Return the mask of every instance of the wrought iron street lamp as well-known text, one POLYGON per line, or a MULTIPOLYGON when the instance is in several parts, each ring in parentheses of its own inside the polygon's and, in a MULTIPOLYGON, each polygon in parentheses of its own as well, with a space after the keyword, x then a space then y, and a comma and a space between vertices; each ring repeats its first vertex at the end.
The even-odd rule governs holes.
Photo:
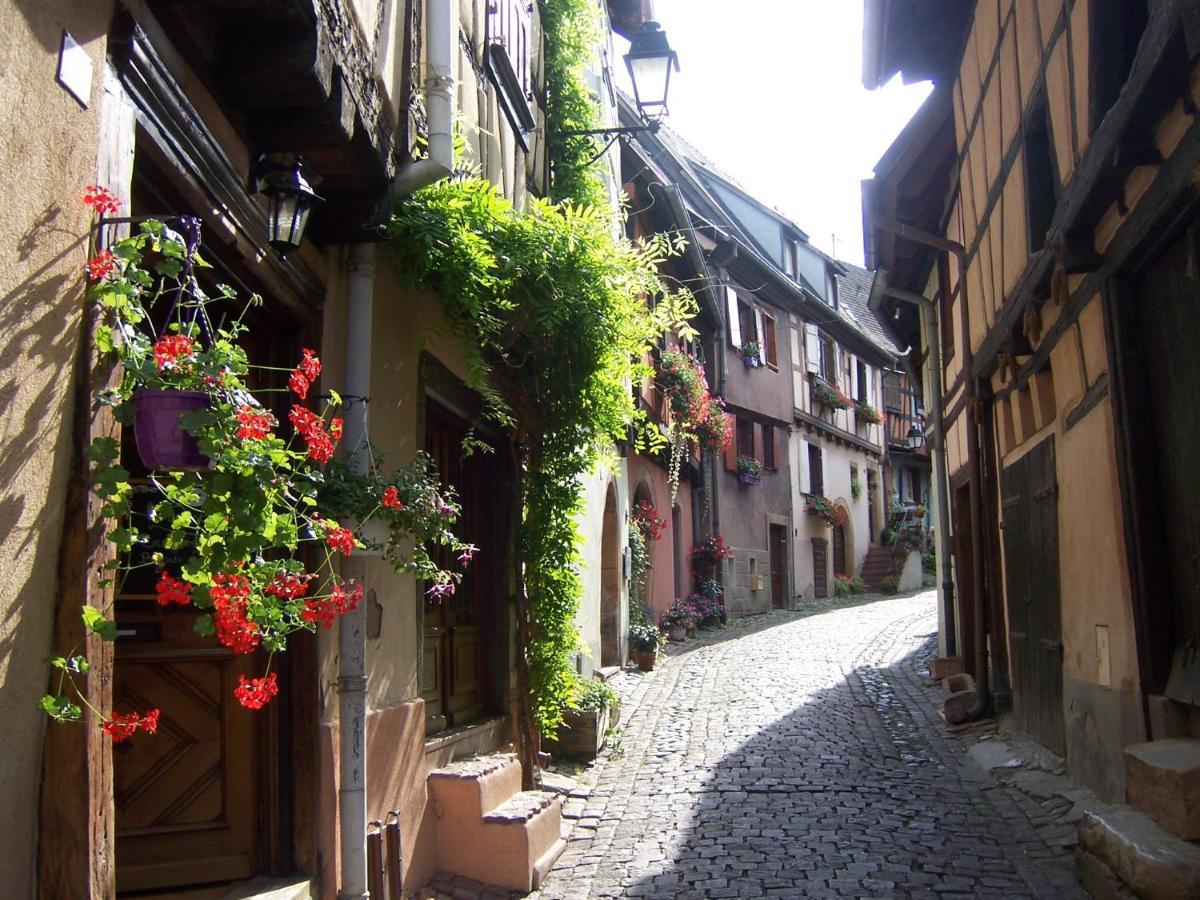
POLYGON ((302 162, 298 156, 292 165, 269 162, 259 157, 251 172, 254 192, 263 194, 269 199, 268 218, 268 241, 282 259, 289 253, 299 248, 310 214, 315 206, 324 201, 312 189, 302 173, 302 162))
POLYGON ((665 33, 657 22, 647 20, 632 37, 629 52, 624 56, 633 88, 635 102, 644 125, 568 131, 568 135, 616 136, 659 131, 661 117, 667 112, 667 102, 672 70, 679 71, 678 55, 670 46, 665 33))
POLYGON ((646 21, 638 32, 632 35, 629 52, 624 56, 634 90, 636 104, 643 117, 650 119, 652 113, 660 116, 667 111, 667 102, 672 70, 679 71, 678 55, 670 46, 665 33, 657 22, 646 21))

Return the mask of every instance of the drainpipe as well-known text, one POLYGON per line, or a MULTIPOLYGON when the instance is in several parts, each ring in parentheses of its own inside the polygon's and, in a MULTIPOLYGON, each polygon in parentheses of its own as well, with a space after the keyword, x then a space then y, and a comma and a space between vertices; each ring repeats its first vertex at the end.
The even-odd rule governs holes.
MULTIPOLYGON (((950 562, 950 527, 947 456, 942 409, 942 366, 940 342, 936 334, 933 302, 921 294, 884 285, 883 293, 894 298, 917 306, 930 354, 930 390, 933 400, 929 408, 934 450, 932 457, 933 479, 938 512, 936 523, 939 567, 941 579, 943 620, 945 624, 946 656, 956 656, 958 646, 954 591, 950 562)), ((911 382, 917 384, 909 349, 899 358, 911 382)))
MULTIPOLYGON (((364 900, 369 897, 367 885, 366 841, 367 808, 365 739, 367 686, 364 611, 361 605, 340 618, 338 635, 339 747, 339 801, 341 852, 341 887, 338 900, 364 900)), ((357 474, 365 474, 370 463, 367 444, 375 258, 375 244, 361 242, 350 247, 348 266, 345 385, 347 403, 343 445, 349 449, 349 464, 357 474)), ((365 582, 366 564, 362 556, 352 556, 342 561, 341 574, 361 584, 365 582)))
POLYGON ((973 361, 966 277, 966 252, 962 244, 900 222, 880 219, 874 222, 877 226, 898 236, 954 255, 958 261, 960 310, 963 339, 963 365, 967 421, 967 435, 969 490, 970 534, 972 553, 972 574, 974 625, 974 645, 977 700, 968 713, 968 720, 980 719, 990 707, 989 677, 988 672, 985 590, 982 527, 982 495, 979 436, 979 404, 976 380, 972 373, 973 361))
POLYGON ((425 97, 428 135, 428 154, 425 158, 414 160, 402 167, 390 184, 388 194, 391 200, 400 199, 453 173, 453 85, 452 64, 455 46, 454 11, 456 7, 454 0, 430 0, 426 10, 426 43, 427 69, 425 97))
MULTIPOLYGON (((366 715, 367 685, 364 610, 360 607, 340 617, 338 638, 339 744, 339 796, 341 885, 338 900, 368 900, 367 876, 366 829, 368 816, 366 782, 366 715)), ((404 197, 453 173, 452 104, 455 0, 432 0, 427 9, 427 70, 428 156, 403 166, 388 187, 388 201, 404 197)), ((375 261, 375 244, 361 243, 350 247, 348 266, 346 341, 344 446, 349 448, 351 469, 365 475, 370 462, 367 444, 375 261)), ((342 560, 341 575, 364 585, 367 563, 360 555, 342 560)))

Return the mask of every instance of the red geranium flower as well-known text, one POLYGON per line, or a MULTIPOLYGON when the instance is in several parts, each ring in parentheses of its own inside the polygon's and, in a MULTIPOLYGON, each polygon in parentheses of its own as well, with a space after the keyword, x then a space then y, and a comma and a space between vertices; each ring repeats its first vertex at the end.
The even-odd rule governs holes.
POLYGON ((272 672, 261 678, 246 679, 245 675, 239 675, 239 683, 234 692, 235 697, 243 707, 253 710, 259 710, 278 694, 278 688, 276 674, 272 672))
POLYGON ((330 428, 330 435, 335 440, 341 440, 343 433, 343 419, 339 417, 335 417, 331 419, 330 428))
POLYGON ((301 400, 306 399, 307 394, 310 384, 301 371, 299 369, 292 371, 289 377, 289 389, 301 400))
POLYGON ((321 417, 301 405, 293 405, 288 418, 306 443, 309 457, 318 462, 326 462, 331 459, 334 451, 334 443, 321 417))
POLYGON ((265 588, 266 592, 282 599, 291 600, 299 598, 307 591, 309 583, 317 576, 313 574, 294 574, 283 571, 279 571, 272 582, 265 588))
POLYGON ((156 592, 156 602, 162 606, 168 606, 173 603, 185 606, 190 603, 190 596, 191 584, 174 578, 164 569, 161 573, 155 588, 156 592))
POLYGON ((114 711, 109 719, 101 724, 102 730, 111 737, 114 743, 120 743, 128 739, 139 729, 143 730, 150 734, 156 733, 160 711, 152 708, 143 715, 133 712, 122 714, 114 711))
POLYGON ((85 266, 88 276, 95 281, 99 281, 113 272, 115 268, 115 256, 111 251, 105 250, 87 262, 85 266))
POLYGON ((381 505, 388 509, 398 510, 404 508, 404 504, 400 501, 398 489, 394 486, 388 486, 384 492, 381 501, 381 505))
POLYGON ((271 413, 243 403, 239 408, 237 419, 240 424, 236 434, 239 439, 246 440, 258 440, 267 438, 271 433, 271 429, 277 422, 271 413))
POLYGON ((106 188, 95 185, 91 185, 86 188, 83 200, 84 204, 91 207, 99 214, 116 213, 120 209, 121 201, 106 188))
POLYGON ((298 369, 308 381, 310 384, 315 383, 319 376, 321 371, 321 364, 319 359, 311 349, 306 348, 302 350, 303 358, 299 365, 298 369))
POLYGON ((352 581, 345 583, 338 582, 334 587, 332 599, 340 615, 356 609, 363 595, 363 586, 352 581))
POLYGON ((326 523, 331 526, 324 539, 329 547, 342 553, 347 556, 351 554, 355 546, 354 534, 348 529, 339 526, 335 523, 326 523))
POLYGON ((210 591, 214 603, 212 616, 217 637, 220 643, 237 653, 250 653, 257 647, 261 639, 257 624, 248 620, 246 616, 251 588, 246 576, 239 574, 219 574, 213 577, 213 585, 210 591))
POLYGON ((194 342, 190 337, 183 335, 169 335, 162 338, 154 344, 153 349, 155 361, 160 370, 176 364, 182 359, 190 358, 194 351, 194 342))

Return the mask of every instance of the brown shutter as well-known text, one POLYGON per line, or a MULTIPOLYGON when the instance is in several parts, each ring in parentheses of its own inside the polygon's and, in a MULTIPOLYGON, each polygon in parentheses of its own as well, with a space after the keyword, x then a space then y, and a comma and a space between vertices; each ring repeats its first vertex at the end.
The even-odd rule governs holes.
POLYGON ((725 469, 732 472, 736 471, 736 463, 738 452, 737 447, 736 428, 736 424, 733 425, 735 431, 734 436, 725 452, 725 469))
POLYGON ((763 346, 766 364, 776 368, 778 364, 777 358, 775 318, 765 313, 763 314, 764 336, 764 342, 763 346))

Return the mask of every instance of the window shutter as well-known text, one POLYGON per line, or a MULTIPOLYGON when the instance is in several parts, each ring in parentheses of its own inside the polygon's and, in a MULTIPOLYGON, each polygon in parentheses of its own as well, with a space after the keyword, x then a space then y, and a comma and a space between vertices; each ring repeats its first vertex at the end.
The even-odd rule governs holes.
POLYGON ((805 335, 805 354, 806 368, 810 373, 820 373, 820 345, 819 332, 816 325, 806 323, 804 327, 805 335))
POLYGON ((725 467, 727 471, 736 472, 737 466, 736 462, 738 454, 736 432, 736 420, 730 424, 735 430, 734 436, 725 452, 725 467))
POLYGON ((730 287, 726 287, 727 303, 727 322, 728 334, 731 345, 736 348, 741 346, 742 341, 737 293, 730 287))
POLYGON ((858 379, 857 362, 854 356, 847 354, 849 361, 849 379, 850 383, 847 385, 850 397, 855 399, 859 396, 858 391, 858 379))
POLYGON ((763 320, 763 332, 764 336, 763 349, 765 356, 765 362, 772 367, 778 367, 776 339, 776 320, 771 316, 764 313, 763 320))
POLYGON ((755 307, 753 311, 756 335, 759 340, 760 345, 759 358, 760 363, 764 361, 764 356, 762 347, 764 331, 764 315, 761 309, 755 307))
POLYGON ((772 469, 778 469, 779 465, 780 439, 779 437, 782 429, 771 427, 770 429, 771 451, 772 469))
POLYGON ((811 493, 810 476, 808 464, 808 442, 802 439, 798 443, 798 479, 801 493, 806 494, 811 493))

